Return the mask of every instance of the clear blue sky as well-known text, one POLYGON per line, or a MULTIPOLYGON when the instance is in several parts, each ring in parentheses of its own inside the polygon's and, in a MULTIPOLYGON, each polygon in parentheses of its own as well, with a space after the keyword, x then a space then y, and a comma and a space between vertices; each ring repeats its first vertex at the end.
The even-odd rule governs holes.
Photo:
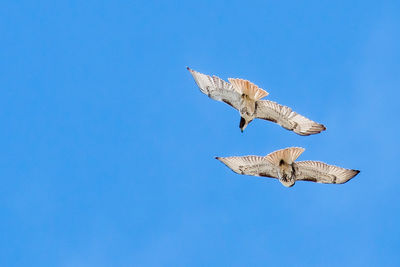
POLYGON ((364 266, 400 266, 399 124, 400 54, 400 5, 397 1, 214 1, 3 1, 0 5, 0 148, 0 213, 0 266, 364 266), (209 99, 198 90, 186 66, 207 74, 248 79, 270 92, 268 99, 281 103, 327 126, 327 131, 315 136, 300 137, 267 121, 254 121, 242 135, 238 127, 239 115, 229 106, 209 99), (360 175, 344 185, 325 185, 301 182, 288 189, 275 180, 236 175, 214 158, 215 156, 262 155, 287 146, 300 146, 307 148, 299 160, 318 160, 348 168, 361 169, 360 175))

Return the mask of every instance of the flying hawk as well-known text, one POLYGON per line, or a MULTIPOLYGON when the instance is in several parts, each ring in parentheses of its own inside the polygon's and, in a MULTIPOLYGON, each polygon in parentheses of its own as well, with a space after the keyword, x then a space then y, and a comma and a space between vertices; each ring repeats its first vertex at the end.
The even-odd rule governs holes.
POLYGON ((303 161, 293 162, 304 152, 304 148, 294 147, 274 151, 265 157, 261 156, 224 157, 215 157, 235 172, 239 174, 264 177, 277 178, 286 187, 290 187, 294 185, 296 181, 310 181, 319 183, 336 184, 341 184, 345 183, 357 175, 361 171, 357 170, 347 169, 317 161, 303 161))
POLYGON ((211 77, 193 70, 187 67, 194 78, 201 91, 212 99, 224 102, 238 110, 241 116, 239 127, 242 132, 253 119, 258 118, 274 122, 289 130, 293 131, 300 135, 306 136, 319 133, 326 130, 325 126, 315 122, 295 112, 290 108, 271 101, 260 99, 268 95, 267 92, 249 81, 235 78, 229 78, 229 83, 216 76, 211 77))

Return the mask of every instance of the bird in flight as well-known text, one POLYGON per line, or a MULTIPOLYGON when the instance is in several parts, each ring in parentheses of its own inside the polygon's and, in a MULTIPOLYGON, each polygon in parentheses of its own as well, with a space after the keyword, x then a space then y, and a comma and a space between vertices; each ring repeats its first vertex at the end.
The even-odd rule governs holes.
POLYGON ((345 183, 357 175, 361 171, 357 170, 347 169, 328 164, 318 161, 295 161, 304 151, 304 149, 299 147, 291 147, 284 149, 278 150, 265 156, 218 157, 215 157, 235 172, 239 174, 264 177, 277 178, 286 187, 290 187, 294 185, 296 181, 307 181, 330 184, 341 184, 345 183))
POLYGON ((271 101, 260 99, 268 95, 268 92, 260 88, 256 85, 246 80, 234 78, 229 78, 229 83, 216 76, 211 76, 200 73, 187 67, 201 91, 212 99, 224 102, 238 110, 241 116, 239 127, 243 133, 247 125, 256 118, 272 121, 280 125, 284 128, 293 131, 299 135, 306 136, 319 133, 326 130, 325 126, 315 122, 295 112, 290 108, 271 101))

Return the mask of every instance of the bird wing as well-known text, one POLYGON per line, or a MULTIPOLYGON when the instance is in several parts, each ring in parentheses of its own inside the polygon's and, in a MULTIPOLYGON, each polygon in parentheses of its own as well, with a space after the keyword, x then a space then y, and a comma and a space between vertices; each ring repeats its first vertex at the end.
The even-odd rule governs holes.
POLYGON ((305 136, 319 133, 322 131, 326 130, 325 126, 321 124, 315 122, 295 112, 290 108, 286 106, 281 105, 275 102, 266 100, 257 100, 256 103, 256 117, 262 119, 268 120, 276 123, 289 130, 293 131, 298 134, 305 136))
POLYGON ((257 156, 242 156, 240 157, 217 157, 215 158, 222 162, 236 173, 240 174, 256 176, 276 178, 278 177, 277 171, 277 167, 274 166, 265 159, 265 157, 257 156))
POLYGON ((201 91, 202 92, 207 95, 211 98, 215 100, 224 102, 228 104, 238 110, 239 110, 240 106, 241 96, 239 92, 235 90, 233 86, 229 83, 223 80, 216 76, 211 76, 200 73, 189 68, 186 68, 189 70, 196 82, 201 91))
POLYGON ((341 184, 345 183, 357 175, 360 171, 356 170, 348 169, 343 168, 317 161, 300 161, 294 163, 296 171, 296 180, 317 182, 318 183, 341 184))

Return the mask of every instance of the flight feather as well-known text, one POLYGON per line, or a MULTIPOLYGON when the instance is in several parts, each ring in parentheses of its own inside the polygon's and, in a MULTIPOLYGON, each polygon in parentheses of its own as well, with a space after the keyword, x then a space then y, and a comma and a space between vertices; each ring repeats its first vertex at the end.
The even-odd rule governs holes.
POLYGON ((211 76, 200 73, 189 68, 187 68, 192 75, 201 92, 207 95, 211 98, 215 100, 224 102, 236 109, 240 109, 241 94, 235 90, 233 86, 229 83, 223 80, 216 76, 211 76))
POLYGON ((296 176, 296 180, 311 181, 321 183, 329 183, 340 184, 345 183, 361 172, 357 170, 347 169, 328 164, 318 161, 300 161, 295 163, 295 167, 297 168, 296 176))
POLYGON ((298 134, 305 136, 319 133, 327 129, 324 125, 315 122, 295 112, 290 108, 286 106, 281 105, 275 102, 267 100, 260 100, 256 102, 256 117, 262 119, 268 120, 276 123, 289 130, 293 131, 298 134))
POLYGON ((257 156, 239 156, 237 157, 215 157, 223 163, 233 171, 239 174, 242 174, 256 176, 268 177, 277 178, 277 168, 268 162, 265 157, 257 156))

